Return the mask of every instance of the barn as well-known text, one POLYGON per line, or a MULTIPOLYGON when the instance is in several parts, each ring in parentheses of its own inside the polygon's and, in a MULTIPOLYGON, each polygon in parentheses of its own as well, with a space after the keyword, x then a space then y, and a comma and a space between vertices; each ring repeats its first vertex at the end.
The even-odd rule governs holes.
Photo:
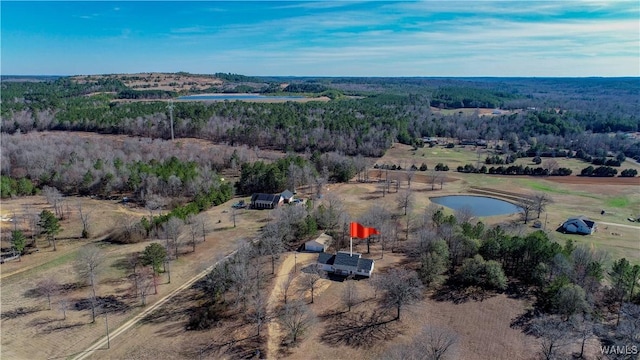
POLYGON ((588 235, 592 234, 596 231, 597 227, 594 221, 592 221, 587 218, 583 216, 579 216, 581 217, 570 218, 562 224, 562 230, 567 233, 579 234, 588 235))
POLYGON ((251 208, 256 209, 273 209, 282 203, 282 197, 278 194, 274 194, 254 193, 251 198, 251 208))

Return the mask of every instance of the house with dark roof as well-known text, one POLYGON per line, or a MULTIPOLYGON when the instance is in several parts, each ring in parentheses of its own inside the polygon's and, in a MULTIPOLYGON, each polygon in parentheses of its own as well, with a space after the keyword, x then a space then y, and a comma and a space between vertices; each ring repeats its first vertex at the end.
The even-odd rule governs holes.
POLYGON ((583 216, 574 218, 570 218, 562 224, 562 229, 564 232, 578 234, 588 235, 592 234, 596 231, 597 227, 594 221, 592 221, 587 218, 583 216))
POLYGON ((282 197, 278 194, 274 194, 254 193, 251 198, 251 202, 250 206, 254 209, 273 209, 282 203, 282 197))
POLYGON ((336 254, 320 253, 318 257, 317 264, 319 269, 339 275, 343 275, 347 276, 352 275, 357 275, 370 277, 374 267, 374 260, 362 258, 360 253, 352 253, 344 251, 340 251, 336 254))

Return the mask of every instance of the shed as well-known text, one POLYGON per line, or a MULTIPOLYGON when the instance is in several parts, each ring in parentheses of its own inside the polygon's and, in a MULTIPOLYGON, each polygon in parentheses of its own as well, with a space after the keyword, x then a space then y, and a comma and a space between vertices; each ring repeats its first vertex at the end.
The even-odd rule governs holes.
POLYGON ((332 240, 332 237, 323 233, 318 238, 305 242, 305 250, 307 251, 318 252, 325 252, 332 240))
POLYGON ((284 190, 280 195, 284 203, 289 203, 293 201, 294 195, 291 191, 287 190, 284 190))

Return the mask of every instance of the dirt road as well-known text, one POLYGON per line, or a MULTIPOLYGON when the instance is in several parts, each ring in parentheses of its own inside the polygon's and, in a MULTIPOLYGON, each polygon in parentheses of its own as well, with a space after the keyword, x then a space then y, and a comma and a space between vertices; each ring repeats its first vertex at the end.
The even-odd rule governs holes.
MULTIPOLYGON (((268 312, 272 313, 280 301, 281 294, 280 292, 281 286, 287 279, 289 274, 294 270, 294 266, 297 266, 296 277, 303 265, 316 258, 319 255, 310 253, 287 253, 276 273, 276 278, 273 289, 269 297, 267 306, 268 312)), ((280 326, 276 321, 270 321, 267 327, 267 350, 266 359, 276 359, 281 337, 280 326)), ((291 293, 294 292, 295 287, 291 286, 291 293)))
POLYGON ((621 227, 633 229, 640 230, 640 226, 629 225, 625 224, 614 223, 597 221, 598 224, 621 227))

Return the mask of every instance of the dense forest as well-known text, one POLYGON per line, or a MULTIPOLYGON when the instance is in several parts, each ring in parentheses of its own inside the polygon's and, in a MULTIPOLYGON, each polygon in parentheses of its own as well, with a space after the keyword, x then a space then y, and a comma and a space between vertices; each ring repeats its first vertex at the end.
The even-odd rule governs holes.
MULTIPOLYGON (((175 102, 175 136, 200 138, 214 142, 310 154, 333 152, 349 156, 381 156, 394 142, 422 146, 422 137, 430 136, 470 139, 505 140, 510 152, 579 152, 585 157, 602 158, 611 154, 640 159, 640 141, 627 134, 639 130, 640 88, 636 78, 607 79, 506 79, 488 78, 466 79, 390 78, 260 78, 231 74, 216 74, 223 82, 220 89, 248 88, 265 92, 286 83, 281 93, 307 93, 332 91, 344 95, 328 102, 251 103, 247 102, 175 102), (474 113, 436 111, 438 107, 483 107, 518 110, 484 116, 474 113)), ((47 130, 89 131, 110 134, 125 134, 157 139, 170 139, 167 103, 160 101, 130 102, 119 99, 171 99, 181 94, 163 90, 131 90, 117 78, 107 78, 81 83, 63 77, 54 80, 38 81, 2 81, 2 135, 47 130)), ((3 155, 15 156, 12 152, 3 151, 3 155)), ((3 163, 3 175, 8 175, 6 167, 3 163)))

